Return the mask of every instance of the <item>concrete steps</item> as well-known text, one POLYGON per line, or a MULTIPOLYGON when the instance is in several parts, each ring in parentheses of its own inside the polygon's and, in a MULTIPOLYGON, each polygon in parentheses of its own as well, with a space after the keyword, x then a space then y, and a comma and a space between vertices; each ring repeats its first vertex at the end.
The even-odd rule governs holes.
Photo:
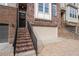
POLYGON ((16 54, 14 54, 18 56, 18 55, 28 55, 30 53, 30 55, 34 53, 35 56, 35 53, 34 52, 30 52, 30 51, 33 51, 33 50, 36 51, 34 49, 33 43, 31 38, 29 32, 27 28, 18 28, 18 33, 17 33, 17 41, 16 41, 16 54), (29 51, 29 52, 28 51, 29 51), (28 52, 28 53, 27 53, 28 52), (24 54, 25 53, 25 54, 24 54))

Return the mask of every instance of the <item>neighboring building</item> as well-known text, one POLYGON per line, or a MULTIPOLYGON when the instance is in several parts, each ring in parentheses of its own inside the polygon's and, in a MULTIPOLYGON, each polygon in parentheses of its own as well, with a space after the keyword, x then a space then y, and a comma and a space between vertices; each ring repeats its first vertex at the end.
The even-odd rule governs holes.
MULTIPOLYGON (((55 41, 55 37, 56 38, 58 34, 57 33, 58 28, 60 24, 60 5, 57 3, 37 3, 39 4, 35 3, 36 4, 32 3, 21 3, 17 4, 9 3, 0 3, 0 42, 1 44, 6 42, 12 44, 12 46, 14 42, 14 47, 16 46, 15 53, 23 52, 24 51, 28 51, 33 49, 34 50, 33 48, 31 49, 30 48, 33 46, 35 49, 34 44, 32 37, 31 36, 31 34, 28 28, 28 22, 32 25, 33 29, 33 33, 34 32, 38 42, 42 40, 43 40, 43 44, 46 40, 46 44, 47 42, 49 43, 52 41, 48 38, 50 37, 50 35, 48 32, 52 33, 54 35, 51 35, 53 41, 54 39, 55 41), (24 37, 28 35, 25 33, 30 33, 30 37, 32 40, 30 43, 31 43, 34 45, 31 45, 31 47, 28 43, 28 46, 23 44, 25 43, 26 45, 27 42, 27 40, 24 40, 26 38, 27 39, 28 37, 24 37), (47 32, 47 36, 49 36, 49 37, 45 38, 41 35, 46 35, 46 31, 47 32), (16 33, 16 27, 18 31, 16 33), (14 40, 16 43, 16 44, 15 46, 14 40), (20 36, 20 40, 18 40, 19 38, 20 36), (15 36, 16 34, 17 36, 17 37, 15 36), (21 49, 25 48, 24 49, 24 50, 21 49), (22 36, 19 35, 21 34, 22 36), (27 26, 27 30, 26 28, 27 26), (16 40, 17 38, 17 42, 16 40), (42 37, 44 38, 41 38, 42 37)), ((77 19, 77 16, 76 17, 77 19)), ((41 42, 40 43, 41 45, 41 42)))
POLYGON ((78 21, 78 7, 79 5, 76 3, 61 3, 61 16, 63 16, 63 20, 68 23, 65 24, 69 25, 74 26, 76 26, 76 25, 78 21))
POLYGON ((61 7, 61 27, 63 27, 65 30, 64 32, 66 32, 66 33, 62 33, 62 34, 66 34, 65 36, 67 36, 68 35, 68 37, 70 36, 70 37, 72 37, 72 38, 75 37, 73 36, 73 33, 76 33, 76 27, 78 22, 78 12, 79 12, 78 10, 79 4, 78 3, 61 3, 60 6, 61 7), (69 32, 71 32, 69 33, 69 32), (70 34, 71 33, 71 35, 70 34), (68 32, 68 33, 67 32, 68 32))

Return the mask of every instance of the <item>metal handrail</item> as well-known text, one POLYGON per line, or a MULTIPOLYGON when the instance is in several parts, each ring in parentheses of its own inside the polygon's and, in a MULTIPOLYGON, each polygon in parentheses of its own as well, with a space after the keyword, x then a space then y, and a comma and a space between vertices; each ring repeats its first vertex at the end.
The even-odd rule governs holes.
POLYGON ((33 45, 36 53, 36 57, 38 55, 38 51, 37 44, 37 39, 33 31, 32 25, 31 25, 29 21, 27 21, 27 27, 29 31, 30 35, 32 39, 33 45))
POLYGON ((16 48, 16 44, 17 38, 18 26, 18 8, 17 11, 17 15, 16 26, 15 35, 13 44, 14 50, 14 55, 15 57, 16 48))
POLYGON ((13 45, 14 49, 14 55, 15 57, 16 47, 16 46, 17 34, 18 27, 16 27, 15 36, 13 45))

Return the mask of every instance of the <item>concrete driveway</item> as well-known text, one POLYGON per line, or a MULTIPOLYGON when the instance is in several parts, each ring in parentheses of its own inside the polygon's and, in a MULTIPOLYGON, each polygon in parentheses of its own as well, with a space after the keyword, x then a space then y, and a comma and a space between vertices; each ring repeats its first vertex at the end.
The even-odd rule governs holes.
POLYGON ((68 39, 60 38, 60 41, 58 42, 51 43, 44 46, 44 48, 40 51, 39 55, 44 56, 79 56, 79 40, 68 39))

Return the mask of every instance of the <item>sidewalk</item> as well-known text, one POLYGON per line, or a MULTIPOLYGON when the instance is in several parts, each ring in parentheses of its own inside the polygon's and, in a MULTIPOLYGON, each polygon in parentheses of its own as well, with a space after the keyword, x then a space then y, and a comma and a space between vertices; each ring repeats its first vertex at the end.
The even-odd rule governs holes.
POLYGON ((11 46, 7 43, 3 43, 1 44, 0 45, 0 56, 13 56, 13 47, 11 46))
POLYGON ((40 51, 39 55, 44 56, 79 56, 79 40, 67 39, 63 39, 65 38, 61 39, 63 38, 60 39, 61 41, 49 44, 50 45, 45 45, 43 49, 40 51))

